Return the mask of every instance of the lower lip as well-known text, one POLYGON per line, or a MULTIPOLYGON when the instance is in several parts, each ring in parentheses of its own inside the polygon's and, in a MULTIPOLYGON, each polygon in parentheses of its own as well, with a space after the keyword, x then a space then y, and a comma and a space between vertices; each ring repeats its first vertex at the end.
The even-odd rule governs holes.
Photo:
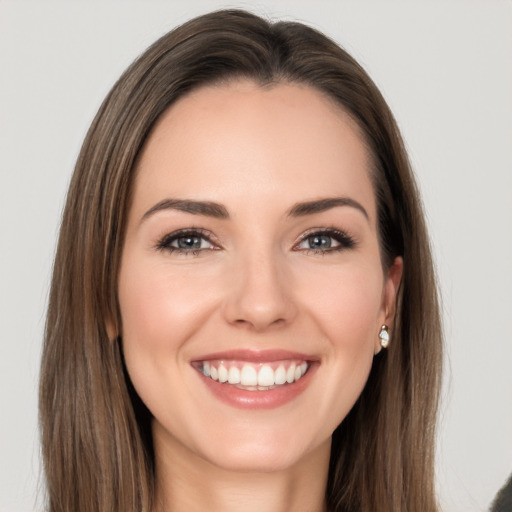
POLYGON ((244 409, 270 409, 282 406, 290 402, 300 395, 308 386, 318 365, 311 363, 309 368, 305 375, 295 382, 291 384, 283 385, 273 389, 265 390, 252 391, 240 389, 232 385, 224 383, 220 383, 198 372, 199 376, 211 392, 221 401, 233 407, 244 409))

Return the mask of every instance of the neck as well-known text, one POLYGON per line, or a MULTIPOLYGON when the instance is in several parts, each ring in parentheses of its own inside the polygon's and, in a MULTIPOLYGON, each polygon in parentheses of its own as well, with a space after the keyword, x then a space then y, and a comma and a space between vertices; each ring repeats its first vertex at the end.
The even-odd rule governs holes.
POLYGON ((227 512, 243 510, 245 512, 287 512, 291 510, 295 512, 324 512, 326 508, 325 498, 330 450, 330 442, 325 443, 308 453, 292 467, 269 472, 239 472, 219 467, 193 453, 177 441, 173 441, 162 446, 159 442, 155 443, 156 465, 156 489, 155 512, 191 512, 196 511, 227 512))

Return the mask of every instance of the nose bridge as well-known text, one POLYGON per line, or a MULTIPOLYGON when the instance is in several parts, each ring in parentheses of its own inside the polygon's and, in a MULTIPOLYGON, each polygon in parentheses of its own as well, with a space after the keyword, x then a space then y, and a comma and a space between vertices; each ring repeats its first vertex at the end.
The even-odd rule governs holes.
POLYGON ((286 266, 286 257, 269 243, 257 248, 247 247, 236 255, 233 262, 230 290, 227 299, 226 310, 227 320, 231 323, 243 324, 252 326, 255 330, 260 331, 273 325, 286 323, 292 319, 295 309, 290 291, 290 282, 286 266))

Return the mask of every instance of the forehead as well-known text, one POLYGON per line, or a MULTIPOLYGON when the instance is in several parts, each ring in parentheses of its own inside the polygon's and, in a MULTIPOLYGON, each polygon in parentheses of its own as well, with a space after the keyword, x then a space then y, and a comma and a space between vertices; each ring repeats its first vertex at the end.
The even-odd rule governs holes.
POLYGON ((283 204, 300 200, 339 195, 351 195, 366 203, 371 215, 374 208, 373 191, 370 178, 370 158, 359 128, 355 122, 340 106, 320 92, 308 86, 293 84, 279 84, 268 87, 262 87, 250 81, 238 81, 227 84, 203 87, 180 99, 163 114, 155 126, 144 148, 139 161, 134 195, 156 198, 164 192, 173 196, 229 202, 257 200, 274 200, 278 197, 283 204))

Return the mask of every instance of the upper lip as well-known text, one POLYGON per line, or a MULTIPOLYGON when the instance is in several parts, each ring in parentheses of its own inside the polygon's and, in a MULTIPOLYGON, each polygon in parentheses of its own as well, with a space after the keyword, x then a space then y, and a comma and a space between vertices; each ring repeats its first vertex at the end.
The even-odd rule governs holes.
POLYGON ((232 350, 222 351, 213 353, 209 353, 193 359, 193 362, 198 361, 221 360, 237 360, 257 363, 262 362, 269 362, 294 359, 295 360, 314 361, 319 359, 317 357, 306 354, 287 350, 277 349, 258 350, 250 349, 234 349, 232 350))

